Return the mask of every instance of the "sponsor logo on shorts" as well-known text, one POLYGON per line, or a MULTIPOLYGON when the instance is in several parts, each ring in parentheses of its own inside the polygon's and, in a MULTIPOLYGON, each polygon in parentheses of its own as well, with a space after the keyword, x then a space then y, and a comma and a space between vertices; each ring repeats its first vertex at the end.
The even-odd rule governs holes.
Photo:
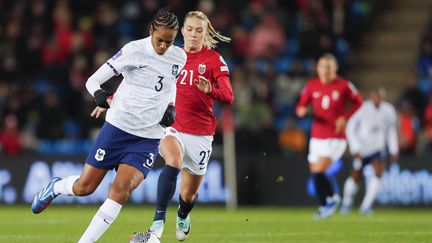
POLYGON ((101 161, 103 160, 106 153, 104 149, 99 148, 96 152, 95 157, 95 158, 97 161, 101 161))

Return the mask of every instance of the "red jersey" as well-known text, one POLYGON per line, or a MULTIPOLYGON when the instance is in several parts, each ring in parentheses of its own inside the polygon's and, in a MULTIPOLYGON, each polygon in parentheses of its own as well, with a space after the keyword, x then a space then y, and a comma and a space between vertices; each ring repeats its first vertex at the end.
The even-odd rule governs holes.
POLYGON ((322 84, 319 78, 315 78, 308 81, 301 93, 299 101, 297 105, 297 109, 300 107, 305 107, 309 104, 312 105, 314 114, 311 135, 311 137, 324 139, 327 138, 345 138, 345 133, 344 131, 338 134, 335 131, 335 122, 340 116, 344 116, 347 121, 351 116, 362 104, 362 98, 352 83, 344 79, 337 77, 335 80, 328 84, 322 84), (353 104, 348 110, 346 104, 350 102, 353 104))
POLYGON ((221 56, 214 50, 203 47, 199 52, 193 53, 187 52, 187 61, 177 80, 176 102, 176 118, 173 127, 181 132, 199 135, 214 135, 216 126, 216 119, 213 113, 213 100, 218 100, 223 102, 232 103, 234 98, 229 76, 229 71, 227 65, 221 56), (199 76, 203 76, 211 82, 212 86, 212 90, 210 94, 206 94, 197 88, 195 82, 199 76))

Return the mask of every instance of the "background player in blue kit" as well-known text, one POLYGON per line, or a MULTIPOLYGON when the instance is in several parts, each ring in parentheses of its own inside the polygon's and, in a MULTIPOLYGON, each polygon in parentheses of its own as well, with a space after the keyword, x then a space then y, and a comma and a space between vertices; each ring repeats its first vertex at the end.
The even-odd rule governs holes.
POLYGON ((88 79, 86 86, 89 92, 94 96, 97 106, 103 109, 109 108, 105 122, 89 154, 80 176, 70 176, 63 179, 56 177, 34 197, 32 209, 35 214, 40 213, 60 194, 66 195, 83 196, 93 193, 109 170, 116 168, 117 174, 109 191, 109 195, 92 220, 79 242, 84 243, 97 241, 115 219, 132 191, 137 187, 146 176, 152 167, 159 150, 159 142, 164 133, 163 127, 172 125, 175 115, 173 104, 175 97, 176 85, 176 78, 186 62, 186 53, 180 48, 172 46, 178 31, 179 25, 176 15, 166 9, 161 9, 154 17, 149 28, 150 37, 128 43, 115 55, 104 64, 88 79), (115 75, 123 74, 123 79, 117 90, 115 100, 109 105, 106 100, 110 94, 106 91, 101 89, 100 85, 115 75))

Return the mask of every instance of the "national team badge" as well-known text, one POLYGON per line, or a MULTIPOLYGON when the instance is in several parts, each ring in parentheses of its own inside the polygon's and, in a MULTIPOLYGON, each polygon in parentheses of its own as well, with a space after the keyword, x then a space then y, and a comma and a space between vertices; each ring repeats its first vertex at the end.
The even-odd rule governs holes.
POLYGON ((95 158, 97 161, 101 161, 103 160, 106 153, 105 150, 104 150, 100 148, 96 151, 95 158))
POLYGON ((206 65, 204 64, 199 64, 198 67, 198 73, 202 75, 205 73, 206 69, 206 65))
POLYGON ((336 101, 339 99, 339 95, 340 96, 338 91, 333 91, 331 95, 332 95, 332 99, 336 101))
POLYGON ((177 76, 178 75, 178 71, 179 67, 178 65, 173 65, 172 68, 172 74, 173 76, 177 76))

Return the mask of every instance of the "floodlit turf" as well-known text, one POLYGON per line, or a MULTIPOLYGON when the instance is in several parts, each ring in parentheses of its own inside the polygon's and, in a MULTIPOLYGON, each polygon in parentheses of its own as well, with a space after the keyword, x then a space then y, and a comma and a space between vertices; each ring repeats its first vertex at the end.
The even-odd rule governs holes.
MULTIPOLYGON (((223 242, 324 242, 432 242, 432 209, 425 208, 421 209, 396 208, 390 209, 377 209, 373 216, 361 216, 356 211, 347 216, 337 214, 331 219, 317 221, 313 219, 314 208, 279 208, 247 207, 231 212, 218 207, 197 206, 192 215, 192 225, 191 236, 186 242, 198 242, 202 243, 223 242)), ((33 215, 29 205, 25 207, 0 205, 0 242, 57 242, 77 242, 96 211, 98 207, 84 206, 64 206, 54 205, 39 215, 33 215)), ((145 206, 141 207, 126 205, 115 222, 98 242, 128 242, 128 238, 133 231, 145 231, 151 223, 153 206, 145 206)), ((175 207, 169 209, 168 220, 163 237, 161 242, 175 242, 175 207)))

